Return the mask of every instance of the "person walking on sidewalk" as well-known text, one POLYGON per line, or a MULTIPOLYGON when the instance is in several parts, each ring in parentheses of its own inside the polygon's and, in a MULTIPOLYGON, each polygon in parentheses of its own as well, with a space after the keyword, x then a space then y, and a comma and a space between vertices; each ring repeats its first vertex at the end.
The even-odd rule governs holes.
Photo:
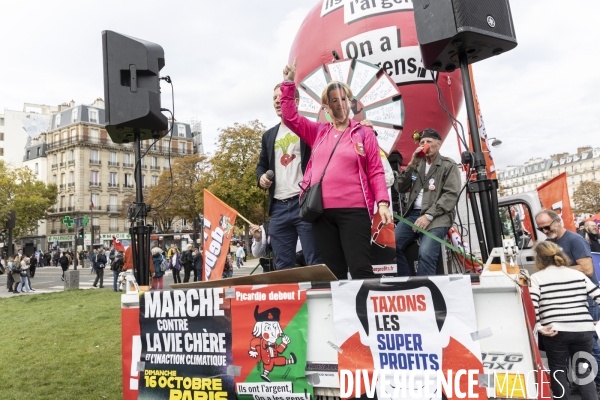
POLYGON ((62 281, 65 281, 64 276, 69 267, 69 259, 66 254, 66 252, 63 252, 58 260, 58 262, 63 272, 61 278, 62 281))
POLYGON ((181 258, 180 262, 184 269, 184 277, 183 282, 186 283, 190 281, 191 273, 194 268, 194 263, 192 251, 192 245, 188 244, 185 251, 181 254, 181 258))
POLYGON ((241 243, 238 243, 236 253, 236 265, 239 270, 241 268, 241 264, 243 267, 243 258, 245 257, 245 253, 242 247, 241 243))
POLYGON ((96 270, 97 275, 93 285, 93 287, 97 287, 98 282, 100 283, 99 288, 103 288, 103 281, 104 269, 106 265, 107 261, 104 250, 102 249, 97 253, 96 257, 96 261, 94 266, 96 270))

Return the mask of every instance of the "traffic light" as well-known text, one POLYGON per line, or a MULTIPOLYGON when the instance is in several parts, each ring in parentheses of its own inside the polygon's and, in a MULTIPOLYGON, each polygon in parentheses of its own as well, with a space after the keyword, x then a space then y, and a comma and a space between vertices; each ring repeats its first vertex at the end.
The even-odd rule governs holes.
POLYGON ((84 228, 79 228, 78 233, 78 239, 83 239, 84 237, 84 228))
POLYGON ((0 236, 3 238, 5 238, 6 237, 8 233, 8 229, 2 229, 0 232, 0 236))

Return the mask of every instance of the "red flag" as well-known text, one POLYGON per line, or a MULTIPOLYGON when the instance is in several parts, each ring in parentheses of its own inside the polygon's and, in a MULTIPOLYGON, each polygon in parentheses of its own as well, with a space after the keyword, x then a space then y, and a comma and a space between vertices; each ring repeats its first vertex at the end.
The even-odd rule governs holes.
POLYGON ((203 280, 214 280, 221 279, 226 258, 229 250, 229 246, 238 212, 232 208, 204 188, 204 221, 203 244, 204 269, 203 280))
POLYGON ((568 192, 566 171, 556 177, 548 181, 537 188, 538 195, 543 208, 547 210, 552 210, 561 216, 562 221, 565 228, 575 232, 576 230, 568 192))
POLYGON ((113 245, 116 251, 125 251, 125 248, 119 239, 118 239, 114 236, 112 236, 113 241, 113 245))

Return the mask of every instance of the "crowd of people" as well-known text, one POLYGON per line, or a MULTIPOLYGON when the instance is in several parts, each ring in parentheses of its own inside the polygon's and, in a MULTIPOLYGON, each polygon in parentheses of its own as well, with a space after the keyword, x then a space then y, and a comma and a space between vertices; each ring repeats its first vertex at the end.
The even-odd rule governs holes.
MULTIPOLYGON (((442 138, 434 129, 426 128, 416 134, 417 147, 406 169, 391 175, 391 180, 386 177, 386 168, 392 170, 386 159, 381 157, 376 135, 369 121, 356 122, 352 117, 353 99, 352 90, 344 83, 333 81, 327 84, 322 93, 321 103, 328 122, 315 122, 298 113, 299 95, 295 82, 296 60, 293 65, 286 65, 283 71, 284 81, 274 87, 273 102, 275 111, 282 121, 264 133, 256 174, 259 187, 268 190, 269 221, 262 226, 251 225, 250 229, 254 239, 252 250, 254 256, 273 261, 275 271, 288 269, 298 265, 297 255, 300 248, 306 265, 325 264, 338 279, 375 278, 371 261, 371 224, 376 213, 382 227, 393 223, 388 190, 393 184, 399 193, 409 193, 407 206, 403 217, 429 233, 416 232, 410 225, 399 223, 395 229, 398 276, 434 275, 440 248, 431 236, 444 238, 453 223, 460 187, 460 175, 454 161, 439 154, 442 138), (420 240, 421 246, 416 270, 409 268, 405 255, 406 248, 416 240, 420 240), (302 204, 311 201, 316 192, 322 208, 318 214, 301 212, 309 208, 302 204)), ((272 269, 264 265, 263 270, 272 269)))
MULTIPOLYGON (((268 190, 268 208, 270 219, 261 226, 251 225, 250 230, 253 237, 252 254, 260 258, 265 270, 283 270, 297 266, 297 252, 301 248, 307 265, 324 263, 338 279, 375 278, 370 259, 371 228, 374 215, 379 214, 381 227, 393 223, 389 207, 388 189, 393 185, 397 192, 405 195, 405 206, 402 211, 403 220, 395 226, 397 276, 420 276, 435 275, 441 248, 436 239, 444 239, 455 220, 455 209, 461 188, 460 174, 453 160, 439 154, 442 138, 435 129, 425 128, 413 134, 417 146, 405 169, 395 172, 391 184, 385 177, 385 160, 380 157, 375 133, 369 121, 358 123, 351 119, 353 96, 351 89, 342 82, 329 82, 323 90, 321 103, 327 122, 316 122, 301 115, 297 109, 300 97, 295 83, 296 59, 292 65, 286 65, 283 71, 284 81, 274 87, 273 106, 281 122, 263 134, 261 151, 256 171, 258 187, 268 190), (416 267, 407 262, 407 247, 418 239, 419 245, 416 267)), ((568 231, 557 213, 545 209, 535 217, 537 229, 548 238, 534 246, 536 264, 539 272, 533 273, 531 292, 537 315, 537 325, 541 346, 545 346, 551 371, 554 398, 569 398, 569 387, 579 390, 583 400, 596 399, 600 390, 600 374, 590 383, 577 388, 574 381, 567 385, 566 366, 578 351, 592 354, 600 366, 600 348, 594 326, 600 319, 600 296, 599 283, 593 267, 591 251, 600 252, 600 236, 596 222, 583 223, 577 233, 568 231)))

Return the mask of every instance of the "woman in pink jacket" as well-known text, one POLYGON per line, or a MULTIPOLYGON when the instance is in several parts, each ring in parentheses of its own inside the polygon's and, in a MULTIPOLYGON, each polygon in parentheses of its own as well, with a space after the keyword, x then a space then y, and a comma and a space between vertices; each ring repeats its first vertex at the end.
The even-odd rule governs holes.
POLYGON ((325 263, 338 279, 347 279, 348 271, 353 279, 375 278, 372 268, 370 254, 371 240, 371 222, 376 203, 384 226, 393 222, 389 207, 389 199, 377 139, 371 128, 364 126, 349 118, 352 95, 350 88, 345 84, 338 82, 330 82, 322 93, 322 102, 333 123, 321 123, 313 122, 298 114, 294 100, 296 60, 293 65, 284 67, 284 81, 281 86, 281 110, 284 124, 311 147, 312 153, 305 172, 302 187, 305 189, 319 181, 327 164, 327 168, 322 183, 324 212, 313 224, 313 231, 320 251, 325 263), (337 147, 330 160, 331 153, 339 140, 337 147))

